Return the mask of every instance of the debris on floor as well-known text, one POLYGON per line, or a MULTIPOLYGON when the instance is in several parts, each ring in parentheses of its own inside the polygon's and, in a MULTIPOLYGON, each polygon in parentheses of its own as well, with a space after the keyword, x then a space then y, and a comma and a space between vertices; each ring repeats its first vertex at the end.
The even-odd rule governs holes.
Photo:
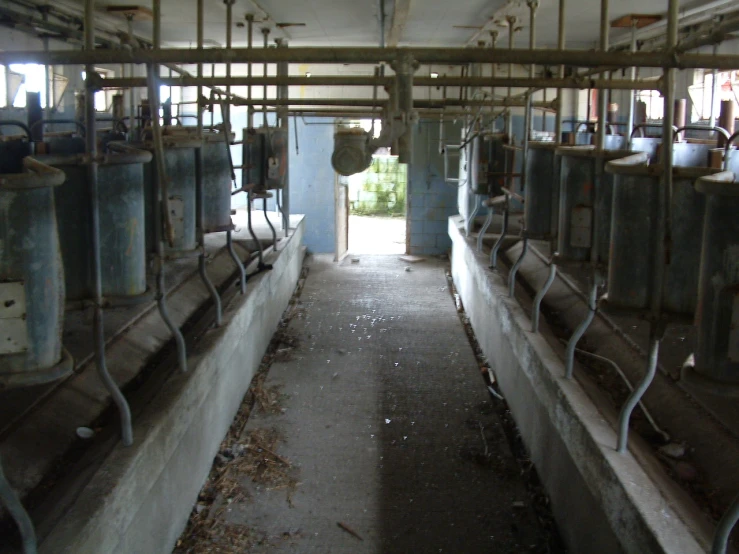
POLYGON ((426 260, 426 258, 420 256, 412 255, 404 255, 399 257, 399 259, 404 262, 409 263, 417 263, 422 262, 426 260))

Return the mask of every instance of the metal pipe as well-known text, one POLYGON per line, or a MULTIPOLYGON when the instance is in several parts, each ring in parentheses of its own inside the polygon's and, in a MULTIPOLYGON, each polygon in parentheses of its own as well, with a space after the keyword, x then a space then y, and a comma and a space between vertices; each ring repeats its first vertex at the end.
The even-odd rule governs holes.
MULTIPOLYGON (((122 443, 129 447, 133 442, 130 408, 125 398, 108 372, 105 355, 104 316, 103 312, 102 275, 100 248, 100 218, 98 180, 97 142, 95 130, 95 110, 94 89, 87 85, 85 98, 86 132, 86 149, 89 160, 87 166, 87 175, 90 198, 92 237, 92 265, 94 293, 93 333, 96 365, 99 376, 117 407, 121 421, 122 443)), ((95 46, 94 14, 95 0, 86 0, 84 22, 85 50, 94 50, 95 46)), ((86 75, 92 75, 95 69, 93 65, 86 65, 86 75)))
MULTIPOLYGON (((262 90, 262 115, 263 113, 262 127, 267 127, 267 86, 268 85, 264 84, 262 90)), ((261 31, 263 35, 263 49, 266 50, 268 49, 268 38, 271 30, 267 27, 263 27, 261 31)), ((266 77, 268 73, 268 64, 265 62, 263 65, 263 76, 266 77)))
MULTIPOLYGON (((565 50, 566 30, 566 0, 559 0, 558 25, 558 50, 565 50)), ((555 142, 561 143, 562 139, 564 108, 564 101, 562 95, 562 88, 557 88, 557 100, 558 102, 555 126, 555 142)), ((565 65, 559 65, 559 80, 564 79, 565 75, 565 65)), ((538 319, 538 308, 536 314, 538 319)))
POLYGON ((489 267, 492 269, 497 269, 497 254, 502 245, 502 244, 505 239, 508 227, 509 219, 509 209, 510 199, 509 195, 506 195, 506 199, 503 208, 504 209, 503 216, 503 222, 500 236, 492 248, 490 254, 490 263, 489 267))
MULTIPOLYGON (((634 104, 636 96, 634 91, 632 89, 628 94, 629 100, 627 111, 627 119, 626 136, 631 137, 633 131, 634 125, 635 108, 634 104)), ((637 27, 636 22, 632 22, 631 31, 631 37, 630 52, 636 52, 637 48, 636 33, 637 27)), ((636 67, 630 67, 630 81, 636 81, 636 67)))
POLYGON ((715 531, 711 550, 711 554, 726 554, 728 546, 729 539, 731 532, 739 519, 739 495, 732 503, 719 522, 715 531))
POLYGON ((276 230, 270 220, 268 216, 267 205, 267 200, 265 197, 262 202, 263 206, 263 212, 265 220, 271 230, 273 247, 276 251, 277 243, 277 235, 276 230))
MULTIPOLYGON (((205 255, 204 228, 205 209, 204 186, 204 169, 203 147, 202 143, 195 150, 195 166, 197 210, 197 233, 200 252, 198 259, 198 267, 199 275, 210 295, 215 307, 215 324, 219 327, 222 323, 222 303, 218 292, 207 273, 205 255)), ((204 50, 204 0, 197 0, 197 50, 204 50)), ((198 85, 197 90, 198 99, 197 136, 202 142, 203 136, 203 110, 200 103, 202 95, 202 86, 198 85)), ((203 65, 198 63, 198 76, 203 77, 203 65)), ((153 119, 158 119, 158 115, 153 119)))
MULTIPOLYGON (((653 293, 650 307, 653 317, 658 318, 661 312, 662 297, 665 284, 665 265, 669 260, 672 239, 670 231, 671 225, 671 215, 670 211, 673 183, 673 148, 666 145, 672 145, 676 132, 674 128, 675 70, 667 67, 664 71, 664 108, 662 138, 662 152, 663 168, 662 181, 658 196, 658 211, 656 239, 656 244, 660 245, 652 259, 654 269, 653 274, 653 293)), ((668 48, 673 48, 677 44, 678 34, 679 0, 669 0, 667 35, 668 48)))
POLYGON ((514 298, 515 289, 515 285, 516 275, 528 251, 528 239, 524 234, 522 250, 520 255, 516 262, 511 268, 508 279, 509 291, 509 297, 514 298))
MULTIPOLYGON (((739 16, 735 16, 728 18, 717 25, 706 35, 694 34, 679 43, 672 45, 668 36, 668 47, 673 48, 677 54, 690 51, 710 44, 718 44, 728 39, 734 33, 739 30, 739 16)), ((668 35, 670 30, 669 20, 668 22, 668 35)))
MULTIPOLYGON (((277 206, 282 215, 282 224, 285 238, 289 237, 289 172, 288 167, 284 167, 284 172, 286 179, 283 188, 275 191, 277 206), (278 203, 281 197, 283 204, 278 203)), ((278 109, 279 126, 284 130, 286 138, 289 142, 289 113, 287 108, 278 109)), ((288 65, 285 61, 277 64, 277 75, 283 77, 288 75, 288 65)), ((289 93, 287 86, 283 85, 278 87, 278 95, 280 99, 288 99, 289 93)), ((280 40, 277 44, 277 48, 287 49, 287 45, 286 41, 280 40)), ((284 164, 289 164, 289 156, 286 155, 283 160, 284 164)), ((274 247, 276 249, 276 241, 274 247)))
MULTIPOLYGON (((715 126, 716 122, 716 114, 715 103, 717 84, 716 86, 717 76, 717 70, 714 68, 712 71, 711 101, 710 115, 710 119, 709 123, 711 127, 715 126)), ((713 55, 716 56, 718 52, 718 44, 713 45, 713 55)))
POLYGON ((482 252, 483 242, 484 236, 491 224, 493 219, 493 211, 492 207, 488 207, 488 212, 486 218, 477 238, 477 252, 480 253, 482 252))
MULTIPOLYGON (((129 141, 133 143, 134 137, 134 130, 136 111, 135 104, 134 91, 129 89, 128 99, 129 109, 129 118, 130 126, 128 136, 129 141)), ((127 29, 129 37, 133 37, 133 14, 126 14, 127 25, 127 29)), ((133 62, 127 66, 129 66, 130 77, 134 78, 135 71, 133 62)))
POLYGON ((37 554, 37 542, 34 525, 23 505, 5 476, 1 464, 0 466, 0 504, 4 506, 15 522, 20 533, 23 547, 23 554, 37 554))
POLYGON ((576 329, 568 342, 565 354, 565 378, 571 379, 574 371, 574 356, 576 345, 594 319, 597 308, 597 294, 600 283, 600 273, 596 270, 593 274, 593 281, 588 298, 588 313, 586 317, 576 329))
MULTIPOLYGON (((248 30, 247 37, 248 42, 247 46, 250 51, 253 47, 253 31, 254 15, 250 13, 251 14, 246 14, 247 26, 248 30)), ((248 81, 247 88, 247 99, 252 101, 252 63, 250 60, 247 65, 247 77, 248 81)), ((249 129, 253 128, 253 108, 250 104, 247 109, 247 128, 249 129)))
MULTIPOLYGON (((518 19, 514 16, 510 15, 506 17, 507 23, 508 21, 509 35, 508 49, 510 53, 513 51, 515 32, 515 24, 518 19)), ((506 121, 506 132, 512 140, 513 134, 513 119, 512 112, 509 110, 506 121)), ((508 78, 511 79, 513 71, 513 61, 511 60, 508 64, 508 78)), ((507 99, 510 99, 512 91, 511 85, 509 83, 507 90, 507 99)))
MULTIPOLYGON (((56 65, 114 64, 127 63, 191 64, 202 63, 276 63, 282 61, 295 64, 375 64, 394 60, 402 53, 410 54, 419 64, 452 65, 470 63, 490 63, 489 53, 486 49, 462 48, 328 48, 300 47, 281 52, 277 49, 256 49, 252 52, 244 48, 235 48, 229 51, 223 48, 195 49, 183 49, 137 50, 133 52, 122 49, 102 49, 91 52, 80 50, 23 51, 0 51, 0 64, 23 64, 30 63, 56 65)), ((548 65, 564 65, 591 68, 619 69, 625 67, 662 67, 683 69, 714 68, 721 70, 732 70, 739 66, 739 55, 682 54, 677 58, 671 51, 639 52, 633 53, 614 51, 567 50, 563 51, 539 49, 533 51, 525 49, 514 49, 495 52, 498 63, 508 63, 548 65)))
MULTIPOLYGON (((495 100, 496 84, 497 62, 493 61, 491 64, 491 76, 490 80, 491 92, 491 98, 495 100)), ((491 43, 491 50, 496 51, 497 43, 499 35, 499 31, 495 30, 490 31, 491 43)), ((492 120, 493 126, 495 125, 495 120, 492 120)), ((493 52, 492 56, 495 61, 494 52, 493 52)))
POLYGON ((532 332, 538 332, 540 315, 540 307, 544 297, 551 287, 556 277, 556 264, 550 262, 549 273, 546 281, 543 286, 538 292, 535 297, 532 308, 532 332))
MULTIPOLYGON (((515 77, 510 79, 506 77, 442 76, 435 78, 420 76, 414 76, 413 87, 426 87, 435 86, 476 88, 506 86, 532 88, 599 89, 604 88, 618 90, 661 90, 661 85, 659 81, 643 79, 634 81, 622 79, 616 80, 605 80, 580 77, 543 78, 515 77)), ((280 76, 250 76, 233 76, 199 77, 190 75, 177 77, 161 77, 161 84, 169 86, 196 86, 200 84, 207 87, 226 86, 243 86, 247 87, 254 86, 308 86, 323 87, 330 86, 385 87, 393 85, 394 77, 313 75, 309 77, 296 75, 280 76)), ((121 78, 96 79, 95 85, 101 89, 114 89, 146 86, 146 79, 142 77, 125 77, 121 78)))
POLYGON ((652 324, 647 370, 643 379, 636 385, 623 406, 619 416, 619 431, 617 447, 617 452, 621 454, 626 452, 628 444, 628 434, 630 418, 635 408, 652 382, 656 374, 661 337, 655 333, 654 325, 652 324))
MULTIPOLYGON (((236 185, 236 180, 230 148, 229 138, 231 126, 230 109, 230 104, 220 102, 223 122, 223 131, 228 157, 230 168, 230 173, 232 184, 236 185)), ((246 293, 246 270, 242 261, 235 251, 233 244, 232 229, 230 228, 226 231, 227 249, 232 260, 236 266, 239 273, 239 281, 240 291, 242 295, 246 293)), ((233 7, 235 0, 224 0, 227 6, 226 28, 226 47, 230 49, 232 45, 233 7)), ((226 68, 226 76, 231 78, 231 64, 229 63, 226 68)), ((230 86, 226 88, 227 95, 230 95, 230 86)))
MULTIPOLYGON (((598 96, 598 121, 597 148, 602 151, 605 147, 606 126, 607 116, 607 95, 603 91, 599 91, 598 96)), ((609 31, 610 27, 609 14, 609 0, 601 0, 600 17, 600 52, 607 52, 609 47, 609 31)), ((601 79, 606 80, 607 76, 605 72, 601 74, 601 79)))

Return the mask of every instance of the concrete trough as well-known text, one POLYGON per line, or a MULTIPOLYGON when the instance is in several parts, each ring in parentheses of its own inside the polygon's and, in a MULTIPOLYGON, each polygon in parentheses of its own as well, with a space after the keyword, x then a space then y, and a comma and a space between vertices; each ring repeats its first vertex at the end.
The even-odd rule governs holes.
POLYGON ((528 315, 515 299, 509 299, 507 285, 503 278, 489 270, 485 254, 476 252, 473 242, 465 238, 463 218, 455 215, 449 219, 449 234, 452 239, 452 276, 482 350, 489 360, 541 479, 550 497, 555 518, 570 552, 696 553, 708 550, 710 539, 703 522, 690 518, 692 511, 655 471, 654 457, 639 450, 620 455, 615 451, 616 431, 579 382, 565 379, 562 353, 555 350, 543 333, 530 333, 531 323, 528 315))

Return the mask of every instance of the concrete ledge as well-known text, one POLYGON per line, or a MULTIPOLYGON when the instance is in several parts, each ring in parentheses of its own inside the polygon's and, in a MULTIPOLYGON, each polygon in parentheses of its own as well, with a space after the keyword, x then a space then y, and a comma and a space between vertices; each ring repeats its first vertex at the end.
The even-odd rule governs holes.
POLYGON ((183 529, 219 446, 237 410, 293 292, 300 274, 304 252, 302 241, 304 228, 302 218, 290 238, 281 242, 279 250, 267 258, 274 268, 249 280, 247 295, 234 300, 225 314, 223 326, 208 333, 189 357, 189 373, 172 376, 141 416, 134 420, 134 445, 128 448, 118 445, 83 490, 71 507, 52 529, 40 546, 41 553, 169 553, 183 529))
POLYGON ((465 238, 462 218, 456 216, 449 219, 449 233, 453 243, 452 258, 452 276, 480 345, 491 364, 543 483, 547 490, 563 537, 571 552, 696 553, 705 552, 709 544, 708 539, 693 522, 682 521, 677 506, 678 500, 659 486, 631 453, 620 455, 615 451, 616 433, 578 382, 565 380, 563 361, 542 334, 530 333, 530 319, 514 299, 508 299, 507 284, 487 268, 487 255, 476 253, 473 240, 465 238))

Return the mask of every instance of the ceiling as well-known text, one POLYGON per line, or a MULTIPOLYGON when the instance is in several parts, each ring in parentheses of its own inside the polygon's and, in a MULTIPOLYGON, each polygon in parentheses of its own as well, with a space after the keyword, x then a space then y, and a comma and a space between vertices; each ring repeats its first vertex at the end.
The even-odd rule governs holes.
MULTIPOLYGON (((286 38, 291 46, 379 46, 381 37, 380 4, 383 0, 358 1, 354 0, 235 0, 233 7, 233 46, 246 46, 245 14, 250 13, 255 15, 254 43, 261 47, 263 40, 260 27, 271 28, 270 45, 276 37, 286 38), (278 23, 300 23, 305 25, 279 28, 278 23)), ((499 30, 498 47, 508 47, 508 31, 504 16, 511 13, 517 17, 514 47, 526 48, 529 41, 529 10, 524 0, 384 0, 386 41, 388 46, 395 46, 392 38, 396 37, 398 46, 473 46, 480 40, 490 43, 490 30, 499 30)), ((162 37, 164 46, 181 47, 194 47, 196 42, 197 0, 162 0, 162 37)), ((592 48, 597 46, 599 39, 600 2, 596 0, 567 0, 567 48, 592 48)), ((538 47, 556 47, 559 0, 539 0, 536 30, 538 47)), ((226 6, 223 0, 205 0, 204 34, 206 45, 225 45, 226 6)), ((667 7, 667 0, 611 0, 609 20, 633 13, 663 14, 667 7)), ((681 0, 681 11, 704 7, 707 14, 731 9, 734 2, 727 0, 681 0)), ((102 19, 118 28, 125 27, 123 20, 104 16, 106 6, 136 4, 130 0, 98 0, 97 5, 102 19)), ((134 33, 142 37, 151 37, 152 25, 150 21, 135 21, 134 33)), ((629 29, 611 29, 612 42, 629 37, 629 29)), ((59 0, 55 4, 75 5, 79 9, 84 0, 59 0)), ((151 8, 150 2, 142 0, 140 5, 151 8)), ((34 0, 43 4, 48 0, 34 0)))

